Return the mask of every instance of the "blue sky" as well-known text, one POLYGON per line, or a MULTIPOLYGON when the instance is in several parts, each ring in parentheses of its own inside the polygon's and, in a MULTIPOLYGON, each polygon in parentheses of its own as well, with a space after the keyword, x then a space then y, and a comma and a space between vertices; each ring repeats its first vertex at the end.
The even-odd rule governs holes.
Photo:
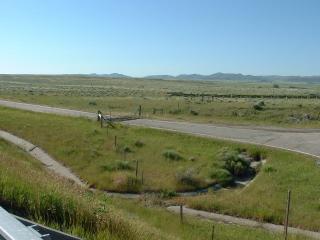
POLYGON ((312 75, 320 75, 320 1, 316 0, 109 0, 0 0, 0 73, 46 73, 50 74, 69 73, 107 73, 116 72, 136 76, 142 76, 152 74, 169 74, 192 73, 210 74, 217 72, 229 72, 249 74, 312 75))

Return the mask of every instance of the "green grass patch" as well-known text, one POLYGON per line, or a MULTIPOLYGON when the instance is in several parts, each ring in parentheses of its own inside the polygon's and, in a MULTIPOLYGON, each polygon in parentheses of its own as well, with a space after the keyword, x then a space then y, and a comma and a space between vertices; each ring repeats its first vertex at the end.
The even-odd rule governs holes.
POLYGON ((186 199, 188 205, 193 208, 209 211, 211 211, 251 218, 261 221, 283 224, 284 220, 287 194, 289 188, 292 192, 292 197, 290 217, 290 225, 293 226, 317 231, 320 227, 320 210, 319 206, 320 191, 318 185, 320 178, 320 169, 313 158, 305 155, 290 152, 271 149, 265 149, 268 153, 268 161, 262 168, 254 181, 247 187, 242 189, 223 191, 186 199))
MULTIPOLYGON (((88 192, 59 177, 44 169, 41 164, 16 147, 0 140, 0 205, 13 212, 38 222, 89 240, 93 239, 102 240, 106 239, 115 240, 125 239, 132 240, 173 240, 177 239, 191 240, 195 239, 202 240, 210 239, 212 226, 214 224, 217 239, 224 240, 249 239, 275 240, 282 239, 282 234, 274 234, 258 229, 252 229, 233 225, 229 225, 187 217, 184 224, 180 224, 179 216, 168 212, 162 208, 154 206, 148 207, 148 198, 135 201, 131 201, 107 197, 103 194, 88 192)), ((289 236, 289 240, 302 240, 307 238, 296 236, 289 236)))
POLYGON ((225 167, 220 165, 219 153, 226 145, 232 149, 237 146, 233 144, 199 137, 157 130, 119 125, 112 129, 100 128, 100 124, 95 121, 82 118, 75 118, 16 110, 14 109, 0 108, 1 115, 0 128, 22 137, 41 147, 56 159, 69 167, 92 186, 104 190, 123 192, 158 191, 187 191, 209 186, 216 181, 211 176, 211 171, 225 167), (117 142, 115 147, 115 136, 117 136, 117 142), (135 169, 138 165, 137 174, 135 169))

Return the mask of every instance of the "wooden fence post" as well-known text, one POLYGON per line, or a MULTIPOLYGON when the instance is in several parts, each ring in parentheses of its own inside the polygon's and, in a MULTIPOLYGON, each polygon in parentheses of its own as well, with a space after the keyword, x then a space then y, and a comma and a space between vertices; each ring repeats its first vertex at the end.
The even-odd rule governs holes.
POLYGON ((144 173, 142 169, 141 171, 141 183, 143 186, 144 182, 144 173))
POLYGON ((138 170, 139 162, 137 159, 136 164, 136 174, 135 172, 136 176, 136 180, 138 175, 138 170))
POLYGON ((286 211, 285 224, 284 228, 285 240, 287 240, 288 231, 289 217, 290 206, 291 198, 291 192, 292 191, 288 190, 287 203, 286 211))
POLYGON ((117 145, 117 136, 115 136, 114 139, 114 146, 116 149, 117 145))
POLYGON ((214 240, 215 230, 215 225, 213 223, 212 227, 211 238, 211 240, 214 240))
POLYGON ((142 107, 143 106, 139 105, 139 117, 141 117, 142 111, 142 107))
POLYGON ((180 223, 183 223, 183 206, 184 205, 180 204, 180 223))

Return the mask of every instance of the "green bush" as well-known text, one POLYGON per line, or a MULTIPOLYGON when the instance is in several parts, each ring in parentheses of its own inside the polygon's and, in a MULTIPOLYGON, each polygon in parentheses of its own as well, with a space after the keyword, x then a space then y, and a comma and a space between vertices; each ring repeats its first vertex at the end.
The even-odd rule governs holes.
POLYGON ((256 102, 253 106, 254 109, 259 111, 263 110, 265 105, 264 101, 260 101, 256 102))
POLYGON ((264 157, 265 159, 265 153, 263 152, 259 149, 254 149, 250 151, 249 152, 249 156, 255 161, 261 161, 264 157))
POLYGON ((133 168, 130 164, 130 162, 129 161, 119 160, 117 161, 116 162, 116 169, 119 170, 132 170, 133 168))
POLYGON ((223 150, 220 154, 219 159, 220 157, 220 161, 222 161, 225 169, 229 171, 233 176, 237 177, 241 177, 246 176, 252 173, 252 169, 250 167, 250 162, 246 159, 244 154, 241 154, 241 152, 235 150, 223 149, 223 150))
POLYGON ((226 186, 233 184, 234 180, 234 178, 230 172, 228 170, 224 169, 215 169, 210 173, 210 177, 215 180, 220 184, 225 187, 226 186))
POLYGON ((126 145, 127 146, 124 146, 122 150, 123 150, 124 153, 128 153, 132 152, 131 148, 130 147, 126 145))
POLYGON ((169 113, 172 114, 180 114, 182 112, 181 109, 172 109, 174 110, 170 110, 169 113))
POLYGON ((137 147, 139 147, 139 148, 144 146, 145 145, 144 142, 140 141, 142 140, 138 140, 133 144, 137 147))
POLYGON ((181 183, 182 184, 191 186, 195 187, 199 187, 201 185, 201 181, 200 180, 196 175, 196 173, 194 169, 192 168, 188 168, 188 169, 180 171, 177 172, 176 177, 177 182, 181 183))
POLYGON ((168 159, 176 161, 182 160, 183 158, 179 153, 174 150, 166 150, 163 152, 163 156, 167 159, 168 159))
POLYGON ((121 160, 117 160, 117 161, 107 164, 103 165, 101 168, 105 171, 114 171, 129 170, 133 170, 133 168, 130 163, 129 161, 121 160))
POLYGON ((190 114, 196 116, 200 114, 198 112, 194 110, 190 110, 190 114))
POLYGON ((90 100, 89 105, 94 106, 98 105, 97 104, 95 101, 91 101, 90 100))

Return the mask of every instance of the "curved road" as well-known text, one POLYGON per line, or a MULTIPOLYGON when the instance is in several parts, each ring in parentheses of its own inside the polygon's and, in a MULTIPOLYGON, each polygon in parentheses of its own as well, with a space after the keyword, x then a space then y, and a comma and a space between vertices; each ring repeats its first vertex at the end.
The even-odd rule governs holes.
MULTIPOLYGON (((195 135, 242 142, 262 145, 289 150, 306 154, 320 158, 320 133, 319 129, 293 129, 271 128, 252 128, 241 126, 220 126, 208 124, 204 124, 181 122, 154 120, 144 119, 138 119, 134 120, 124 121, 125 124, 173 131, 195 135)), ((10 101, 0 100, 0 106, 8 107, 32 111, 79 117, 96 118, 96 114, 87 112, 39 105, 14 102, 10 101)))

